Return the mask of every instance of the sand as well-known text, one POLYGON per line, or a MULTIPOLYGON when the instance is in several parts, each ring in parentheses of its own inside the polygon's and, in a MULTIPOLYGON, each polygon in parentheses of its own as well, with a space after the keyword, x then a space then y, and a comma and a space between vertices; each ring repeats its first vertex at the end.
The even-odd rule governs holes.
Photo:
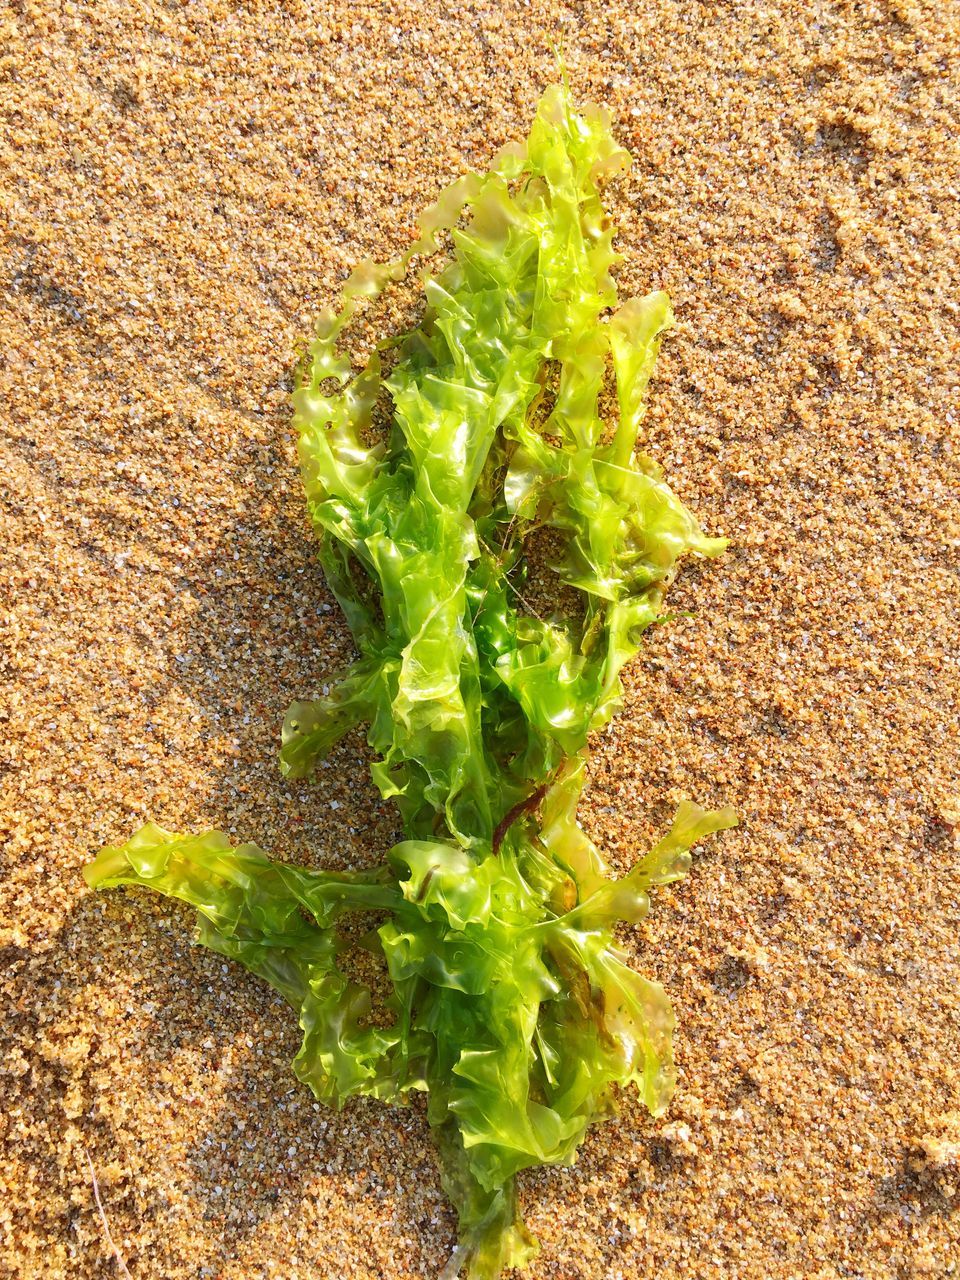
POLYGON ((561 39, 575 93, 608 103, 636 167, 607 193, 621 230, 623 293, 668 287, 679 318, 653 383, 646 444, 709 530, 734 540, 722 562, 688 568, 670 602, 692 614, 654 631, 629 674, 626 710, 596 745, 585 818, 622 868, 663 828, 679 798, 737 805, 743 826, 703 847, 688 881, 660 893, 649 921, 628 937, 635 963, 667 984, 678 1010, 679 1089, 668 1116, 654 1122, 629 1098, 619 1120, 592 1133, 576 1168, 524 1176, 523 1207, 543 1246, 530 1280, 902 1278, 960 1272, 960 1043, 958 643, 958 10, 890 2, 712 6, 680 3, 399 5, 22 3, 2 15, 2 577, 3 1105, 2 1276, 89 1279, 121 1275, 95 1207, 89 1157, 116 1247, 137 1279, 433 1277, 455 1239, 422 1115, 359 1102, 338 1115, 321 1110, 288 1071, 297 1031, 284 1003, 253 978, 190 945, 190 913, 141 891, 88 895, 78 873, 90 852, 152 818, 175 830, 219 826, 289 859, 343 867, 379 858, 396 834, 394 812, 373 793, 359 736, 338 749, 318 785, 282 782, 274 763, 281 714, 351 652, 313 558, 296 474, 287 401, 295 346, 359 257, 396 255, 413 237, 415 214, 443 185, 525 131, 561 39))

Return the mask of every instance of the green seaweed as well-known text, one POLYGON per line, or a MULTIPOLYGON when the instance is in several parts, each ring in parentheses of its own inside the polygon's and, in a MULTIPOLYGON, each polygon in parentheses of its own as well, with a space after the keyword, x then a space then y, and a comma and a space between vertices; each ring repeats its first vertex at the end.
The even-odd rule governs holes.
POLYGON ((324 698, 292 706, 284 722, 281 768, 301 778, 354 726, 366 724, 376 785, 399 806, 405 837, 374 870, 339 875, 272 862, 252 844, 233 848, 223 834, 178 835, 148 824, 123 846, 105 848, 84 874, 93 887, 139 883, 196 907, 200 941, 274 984, 298 1013, 304 1041, 293 1068, 319 1099, 336 1107, 359 1093, 399 1104, 413 1090, 424 1090, 447 1191, 459 1212, 459 1243, 443 1274, 489 1280, 531 1258, 537 1247, 518 1214, 514 1175, 530 1165, 571 1163, 589 1124, 615 1112, 615 1087, 634 1084, 652 1114, 663 1112, 674 1086, 672 1010, 663 988, 632 970, 614 944, 614 927, 647 914, 650 888, 686 874, 692 842, 736 822, 732 811, 707 812, 685 803, 670 831, 626 876, 616 879, 577 822, 589 734, 607 723, 621 703, 620 672, 661 610, 663 596, 683 555, 716 556, 726 543, 707 537, 636 444, 646 389, 672 309, 663 292, 615 305, 613 232, 598 196, 598 182, 629 164, 601 108, 574 111, 565 84, 547 89, 526 142, 503 150, 485 175, 469 174, 449 188, 420 221, 420 239, 396 262, 358 266, 346 283, 339 312, 321 317, 293 396, 302 474, 322 567, 354 634, 358 657, 324 698), (400 341, 380 344, 357 373, 340 346, 357 309, 438 249, 445 232, 451 244, 445 267, 421 275, 426 304, 421 321, 400 341), (393 987, 382 1026, 372 1015, 370 992, 343 972, 343 914, 382 912, 375 939, 393 987), (543 617, 524 604, 525 539, 548 529, 559 596, 578 606, 543 617), (609 425, 597 406, 612 374, 619 412, 609 425), (375 408, 390 406, 389 432, 375 431, 375 408), (381 358, 390 347, 395 358, 386 377, 381 358))

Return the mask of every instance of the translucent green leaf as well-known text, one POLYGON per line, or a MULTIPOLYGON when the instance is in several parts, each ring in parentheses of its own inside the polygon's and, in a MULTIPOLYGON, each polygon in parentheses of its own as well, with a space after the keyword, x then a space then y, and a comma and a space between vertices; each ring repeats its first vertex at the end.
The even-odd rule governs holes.
POLYGON ((671 831, 620 880, 576 821, 590 733, 606 724, 622 702, 621 670, 635 655, 685 555, 718 555, 726 541, 706 536, 637 441, 661 337, 673 324, 669 299, 660 291, 617 306, 612 228, 597 185, 629 163, 600 107, 575 111, 565 83, 546 91, 526 142, 503 149, 487 174, 466 174, 420 217, 420 237, 392 263, 363 262, 350 274, 337 309, 324 313, 301 365, 293 400, 301 469, 320 565, 353 633, 357 660, 337 676, 317 670, 322 697, 293 704, 283 725, 281 767, 288 778, 305 778, 345 732, 365 726, 376 787, 398 808, 404 836, 375 870, 335 874, 275 864, 252 844, 235 849, 216 831, 192 838, 145 826, 125 846, 105 848, 85 874, 93 886, 144 885, 193 905, 202 942, 271 982, 295 1008, 304 1034, 294 1070, 319 1098, 335 1106, 357 1093, 400 1102, 411 1089, 426 1090, 446 1188, 459 1213, 459 1242, 443 1274, 489 1280, 531 1259, 537 1247, 518 1214, 515 1177, 526 1166, 571 1163, 589 1125, 614 1113, 617 1088, 633 1085, 654 1115, 666 1107, 674 1084, 672 1010, 663 988, 634 971, 614 943, 617 924, 643 920, 655 888, 685 874, 693 842, 734 823, 733 813, 682 805, 671 831), (446 263, 424 272, 420 322, 362 356, 348 352, 351 323, 365 305, 445 244, 446 263), (380 954, 391 993, 384 1006, 347 973, 341 916, 373 912, 366 944, 380 954), (543 530, 556 590, 528 584, 527 539, 543 530), (617 392, 613 422, 600 411, 617 392))

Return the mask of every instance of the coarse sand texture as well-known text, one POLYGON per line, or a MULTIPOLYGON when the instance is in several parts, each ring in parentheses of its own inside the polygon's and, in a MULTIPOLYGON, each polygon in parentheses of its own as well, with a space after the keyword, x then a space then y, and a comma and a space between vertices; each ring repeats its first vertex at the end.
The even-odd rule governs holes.
MULTIPOLYGON (((651 629, 625 675, 624 711, 595 740, 580 819, 622 875, 664 830, 684 797, 737 809, 742 826, 703 845, 688 879, 658 891, 654 913, 620 938, 633 965, 668 989, 677 1015, 677 1090, 667 1115, 653 1120, 629 1091, 617 1120, 592 1131, 575 1166, 520 1175, 522 1213, 542 1246, 529 1279, 899 1280, 960 1274, 960 818, 958 516, 960 21, 950 5, 473 4, 469 6, 103 3, 0 8, 1 424, 0 829, 3 1018, 0 1022, 0 1277, 96 1280, 128 1272, 139 1280, 422 1280, 441 1271, 457 1234, 419 1100, 405 1111, 358 1099, 339 1114, 321 1108, 288 1069, 300 1041, 294 1014, 266 984, 190 941, 192 912, 138 889, 88 894, 79 868, 150 818, 173 830, 219 829, 289 862, 343 869, 373 865, 398 838, 398 813, 373 787, 361 730, 342 740, 314 781, 284 780, 277 767, 278 726, 291 699, 313 696, 353 655, 349 632, 318 568, 297 470, 289 403, 298 344, 360 258, 394 259, 414 240, 416 214, 453 180, 525 133, 561 46, 575 98, 603 102, 635 164, 603 192, 618 232, 620 296, 667 290, 678 321, 660 354, 641 437, 679 496, 730 548, 714 563, 689 562, 667 598, 674 619, 651 629)), ((368 340, 411 324, 414 294, 400 290, 370 315, 368 340)))

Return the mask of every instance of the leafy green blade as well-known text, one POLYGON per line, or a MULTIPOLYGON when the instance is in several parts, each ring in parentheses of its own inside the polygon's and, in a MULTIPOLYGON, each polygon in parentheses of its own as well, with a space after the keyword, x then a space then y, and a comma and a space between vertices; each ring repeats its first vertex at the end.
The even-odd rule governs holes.
POLYGON ((425 1090, 447 1190, 458 1210, 461 1240, 443 1275, 491 1280, 537 1251, 517 1212, 515 1174, 533 1164, 570 1164, 589 1125, 616 1112, 616 1088, 633 1084, 653 1114, 661 1114, 674 1087, 672 1011, 664 989, 632 970, 615 944, 615 926, 645 917, 653 888, 686 874, 693 842, 735 823, 733 813, 683 805, 670 832, 620 880, 576 821, 590 733, 608 722, 622 699, 620 673, 661 611, 663 595, 684 555, 719 555, 725 540, 707 537, 637 445, 647 387, 672 311, 663 292, 617 304, 611 227, 599 199, 598 182, 628 163, 599 107, 576 113, 564 84, 545 92, 527 142, 504 150, 486 175, 468 173, 421 217, 419 239, 393 263, 360 263, 343 288, 341 311, 322 315, 293 396, 302 475, 322 568, 353 632, 359 657, 316 701, 294 703, 284 723, 281 768, 291 778, 307 777, 342 734, 366 724, 376 786, 399 807, 405 838, 371 871, 338 875, 276 864, 250 844, 233 849, 223 835, 175 836, 149 824, 123 847, 105 849, 86 872, 90 885, 140 884, 191 903, 197 910, 200 941, 270 981, 296 1009, 305 1038, 294 1069, 319 1098, 335 1106, 357 1093, 401 1103, 411 1090, 425 1090), (404 275, 447 234, 452 248, 445 267, 423 275, 425 310, 414 330, 370 353, 358 373, 342 348, 358 309, 404 275), (339 925, 349 912, 379 913, 374 939, 393 990, 385 1009, 340 966, 349 938, 339 925), (550 531, 558 605, 544 616, 526 600, 524 541, 537 528, 550 531), (619 410, 613 425, 601 415, 602 393, 613 381, 619 410), (392 429, 377 438, 377 407, 387 407, 392 429), (385 349, 397 357, 384 377, 385 349))

